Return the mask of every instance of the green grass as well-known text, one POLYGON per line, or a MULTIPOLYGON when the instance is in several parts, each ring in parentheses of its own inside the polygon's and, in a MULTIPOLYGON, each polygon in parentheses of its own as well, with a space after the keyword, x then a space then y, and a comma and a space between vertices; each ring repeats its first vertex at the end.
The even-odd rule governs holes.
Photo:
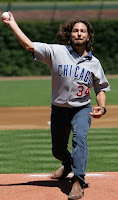
POLYGON ((0 105, 1 107, 6 106, 45 106, 49 106, 51 103, 51 81, 49 80, 15 80, 13 81, 1 81, 0 84, 0 105))
MULTIPOLYGON (((40 173, 45 172, 43 173, 48 173, 53 171, 60 166, 60 162, 52 156, 51 147, 51 138, 49 130, 11 130, 5 131, 0 131, 0 173, 40 173)), ((89 158, 87 168, 87 172, 108 171, 118 171, 118 147, 117 143, 118 139, 118 128, 114 129, 109 129, 90 129, 88 135, 89 154, 89 158)), ((71 150, 71 141, 72 135, 69 142, 69 150, 71 150)))
POLYGON ((118 105, 118 87, 117 89, 118 82, 118 78, 114 78, 116 79, 108 79, 109 83, 110 83, 111 91, 107 93, 107 104, 113 104, 114 106, 114 104, 117 105, 118 105))
POLYGON ((107 129, 91 129, 89 132, 88 138, 89 150, 89 158, 87 167, 87 171, 118 171, 118 150, 118 128, 114 129, 111 128, 107 129))
MULTIPOLYGON (((8 106, 50 106, 51 102, 51 80, 16 80, 12 81, 0 81, 0 105, 1 107, 8 106)), ((109 82, 111 86, 111 91, 109 92, 107 92, 107 104, 111 104, 116 105, 118 104, 117 100, 118 98, 118 91, 117 87, 118 83, 118 79, 117 78, 115 79, 109 79, 109 82)), ((94 105, 96 104, 96 100, 94 92, 93 93, 93 89, 91 93, 92 104, 94 105)))

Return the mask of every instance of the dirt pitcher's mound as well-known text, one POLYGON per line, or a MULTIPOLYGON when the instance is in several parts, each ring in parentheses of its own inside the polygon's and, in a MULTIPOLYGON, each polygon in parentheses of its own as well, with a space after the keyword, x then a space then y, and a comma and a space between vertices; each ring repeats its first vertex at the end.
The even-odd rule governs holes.
MULTIPOLYGON (((72 185, 70 178, 68 178, 64 180, 53 180, 50 178, 50 174, 1 174, 0 177, 0 199, 3 200, 48 200, 66 200, 68 199, 68 195, 71 189, 72 185)), ((95 172, 97 173, 87 173, 86 177, 86 181, 89 185, 89 187, 85 189, 84 190, 84 196, 82 200, 117 200, 118 198, 118 172, 103 172, 99 173, 95 172)))
MULTIPOLYGON (((50 127, 50 114, 51 110, 50 107, 6 107, 1 107, 0 110, 0 130, 15 129, 49 129, 50 127)), ((91 128, 105 128, 110 127, 108 128, 118 127, 118 105, 113 105, 115 106, 107 106, 107 113, 99 119, 94 119, 93 117, 91 128)))

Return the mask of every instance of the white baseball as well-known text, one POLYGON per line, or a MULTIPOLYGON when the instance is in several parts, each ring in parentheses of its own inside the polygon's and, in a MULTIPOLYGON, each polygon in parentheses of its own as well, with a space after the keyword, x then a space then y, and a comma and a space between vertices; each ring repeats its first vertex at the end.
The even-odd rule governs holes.
POLYGON ((4 12, 2 15, 2 17, 5 16, 3 17, 10 18, 10 16, 8 12, 4 12))

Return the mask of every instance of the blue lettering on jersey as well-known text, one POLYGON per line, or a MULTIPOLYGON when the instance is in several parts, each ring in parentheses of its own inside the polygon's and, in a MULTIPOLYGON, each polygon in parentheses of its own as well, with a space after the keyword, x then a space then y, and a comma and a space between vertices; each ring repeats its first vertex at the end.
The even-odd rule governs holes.
POLYGON ((79 80, 82 80, 84 75, 84 68, 83 68, 80 75, 79 80))
POLYGON ((59 65, 58 68, 58 76, 61 76, 62 74, 62 65, 59 65))
POLYGON ((91 84, 93 80, 92 77, 92 73, 89 71, 88 71, 84 68, 81 69, 77 64, 76 68, 72 65, 67 65, 69 64, 65 65, 60 65, 62 64, 58 65, 58 76, 61 77, 69 77, 73 76, 79 80, 84 82, 85 83, 89 85, 91 84))
POLYGON ((72 72, 71 74, 72 70, 72 66, 71 64, 70 69, 69 76, 71 76, 72 72))
POLYGON ((92 73, 88 81, 88 85, 90 85, 93 81, 92 73))
POLYGON ((77 79, 78 75, 77 72, 80 68, 78 65, 75 70, 74 78, 75 76, 77 79))
POLYGON ((90 71, 87 71, 86 76, 85 74, 84 82, 87 82, 88 79, 90 74, 90 71))
POLYGON ((71 76, 72 75, 72 71, 73 65, 69 65, 71 66, 67 65, 62 66, 64 65, 58 65, 58 76, 63 76, 64 77, 71 76))
POLYGON ((64 65, 64 76, 67 76, 68 69, 68 65, 64 65))

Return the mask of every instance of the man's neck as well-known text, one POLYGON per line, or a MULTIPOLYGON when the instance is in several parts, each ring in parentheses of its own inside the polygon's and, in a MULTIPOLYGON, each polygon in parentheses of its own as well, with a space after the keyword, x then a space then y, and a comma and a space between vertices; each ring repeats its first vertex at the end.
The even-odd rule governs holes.
POLYGON ((74 50, 80 57, 85 56, 89 53, 87 52, 85 47, 79 46, 72 46, 74 50))

